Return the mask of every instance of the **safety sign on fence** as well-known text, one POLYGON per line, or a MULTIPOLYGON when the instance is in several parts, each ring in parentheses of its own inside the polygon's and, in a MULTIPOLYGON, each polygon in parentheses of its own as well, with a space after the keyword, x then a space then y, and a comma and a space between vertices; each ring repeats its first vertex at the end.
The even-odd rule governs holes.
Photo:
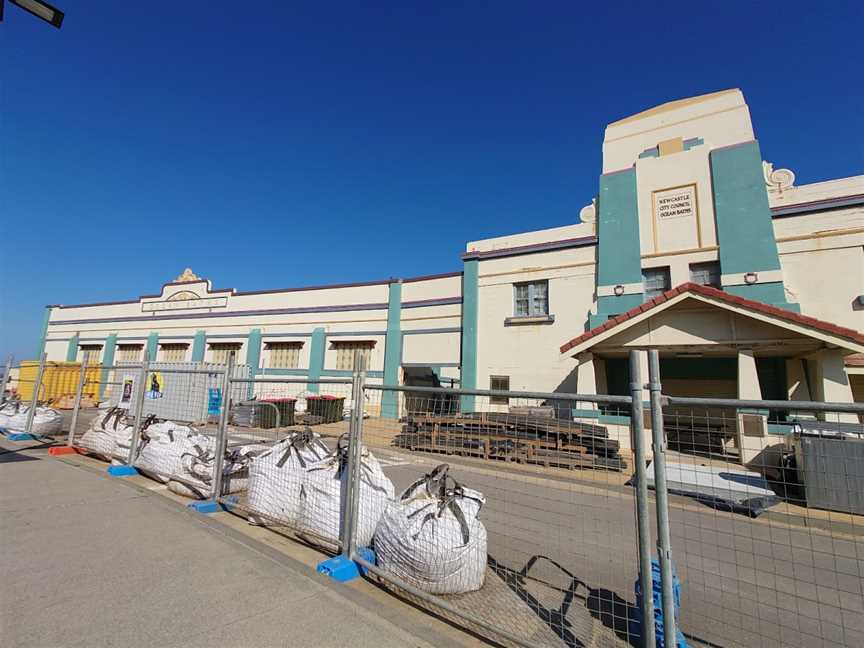
POLYGON ((217 416, 220 414, 221 400, 221 388, 208 388, 208 415, 217 416))

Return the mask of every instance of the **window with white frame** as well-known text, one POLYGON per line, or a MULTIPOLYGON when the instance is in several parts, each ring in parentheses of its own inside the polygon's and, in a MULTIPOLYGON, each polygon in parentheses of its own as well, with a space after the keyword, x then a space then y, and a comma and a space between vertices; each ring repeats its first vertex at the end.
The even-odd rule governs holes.
POLYGON ((229 358, 233 356, 236 362, 239 351, 242 347, 242 342, 226 342, 222 343, 209 343, 210 353, 210 362, 221 364, 228 364, 229 358))
POLYGON ((539 317, 549 315, 548 292, 548 281, 537 281, 539 282, 522 283, 514 284, 514 317, 539 317))
POLYGON ((143 348, 143 344, 117 344, 116 360, 119 362, 140 362, 143 348))
POLYGON ((81 361, 91 365, 100 363, 102 351, 102 345, 98 344, 85 344, 79 346, 79 350, 81 361))
POLYGON ((707 262, 705 263, 695 263, 690 265, 690 278, 691 282, 712 287, 721 288, 721 275, 719 262, 707 262))
MULTIPOLYGON (((495 391, 510 391, 510 377, 501 375, 492 375, 490 378, 490 390, 495 391)), ((490 404, 509 404, 509 398, 506 396, 490 396, 490 404)))
POLYGON ((164 343, 160 345, 160 360, 164 362, 184 362, 186 359, 186 354, 190 344, 184 343, 164 343))
POLYGON ((647 301, 662 294, 671 288, 670 270, 668 266, 653 268, 646 268, 642 270, 644 300, 647 301))
POLYGON ((366 362, 366 368, 370 369, 371 352, 375 345, 375 341, 347 341, 343 342, 333 342, 332 346, 336 351, 336 370, 352 370, 354 367, 355 357, 359 355, 365 358, 366 362))
POLYGON ((269 353, 269 368, 295 368, 299 367, 300 357, 300 353, 303 343, 301 342, 266 342, 265 348, 269 353))

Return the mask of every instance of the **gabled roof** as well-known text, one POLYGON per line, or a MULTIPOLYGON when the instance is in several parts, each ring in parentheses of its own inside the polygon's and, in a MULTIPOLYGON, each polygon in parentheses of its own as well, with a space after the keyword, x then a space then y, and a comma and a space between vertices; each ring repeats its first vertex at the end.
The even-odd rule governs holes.
POLYGON ((630 310, 611 318, 602 324, 570 340, 560 347, 561 354, 575 350, 574 354, 581 351, 598 337, 606 338, 627 328, 637 321, 661 311, 689 296, 722 306, 750 310, 755 315, 766 316, 780 324, 784 323, 806 329, 819 337, 828 336, 839 342, 845 341, 844 347, 854 351, 860 351, 864 346, 864 333, 837 325, 761 302, 737 296, 715 288, 693 283, 684 283, 630 310))

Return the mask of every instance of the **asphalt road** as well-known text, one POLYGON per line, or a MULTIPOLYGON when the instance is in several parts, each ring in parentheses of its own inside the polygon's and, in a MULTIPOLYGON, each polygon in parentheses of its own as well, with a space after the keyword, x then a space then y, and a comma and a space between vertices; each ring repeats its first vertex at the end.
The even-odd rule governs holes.
MULTIPOLYGON (((693 645, 750 646, 861 646, 864 629, 862 581, 864 574, 864 535, 852 536, 804 527, 793 527, 712 509, 682 497, 673 497, 670 511, 673 558, 682 586, 681 627, 693 645)), ((638 576, 634 497, 630 488, 538 478, 487 463, 479 473, 476 466, 451 457, 379 452, 398 493, 438 462, 450 461, 452 475, 466 486, 482 491, 488 500, 480 516, 488 530, 488 556, 504 568, 518 573, 534 560, 529 575, 560 587, 562 604, 573 577, 582 583, 575 589, 575 602, 602 609, 605 623, 622 631, 635 606, 634 584, 638 576)))

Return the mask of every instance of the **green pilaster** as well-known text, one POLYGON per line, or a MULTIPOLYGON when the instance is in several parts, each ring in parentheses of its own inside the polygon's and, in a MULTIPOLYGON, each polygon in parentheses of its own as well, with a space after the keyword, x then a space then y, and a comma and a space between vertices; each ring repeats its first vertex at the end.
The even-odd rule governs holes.
MULTIPOLYGON (((600 176, 599 185, 597 228, 598 236, 597 253, 597 288, 642 283, 641 258, 636 172, 634 168, 600 176)), ((605 295, 598 298, 597 314, 589 317, 589 329, 601 324, 611 315, 618 314, 642 303, 642 292, 624 294, 620 296, 605 295)))
MULTIPOLYGON (((314 329, 312 335, 310 345, 310 361, 308 375, 310 380, 315 381, 319 380, 323 371, 324 363, 326 336, 324 328, 319 327, 314 329)), ((309 391, 315 392, 319 392, 319 385, 316 383, 309 383, 307 387, 309 391)))
POLYGON ((39 344, 38 346, 37 359, 41 359, 42 354, 45 352, 46 341, 48 328, 52 310, 52 307, 46 307, 39 344))
MULTIPOLYGON (((383 381, 385 385, 397 386, 399 381, 399 369, 401 362, 402 345, 401 322, 401 304, 402 284, 401 279, 397 282, 389 284, 388 307, 387 325, 385 343, 384 376, 383 381)), ((381 417, 386 418, 398 419, 398 397, 397 392, 389 391, 383 391, 382 396, 381 417)))
MULTIPOLYGON (((722 275, 734 275, 752 272, 780 271, 781 267, 775 238, 762 165, 762 155, 756 141, 711 151, 710 160, 713 190, 713 198, 719 248, 719 257, 722 275)), ((741 296, 787 307, 783 281, 774 281, 748 285, 743 283, 722 286, 728 291, 741 296)))
MULTIPOLYGON (((477 389, 477 356, 478 334, 479 292, 478 282, 479 262, 476 258, 464 261, 462 284, 462 329, 461 352, 461 387, 468 389, 477 389)), ((461 396, 461 411, 467 412, 473 411, 475 407, 475 396, 461 396)))
POLYGON ((80 335, 76 332, 73 337, 69 339, 67 347, 66 362, 72 362, 76 361, 78 352, 80 335))
POLYGON ((198 330, 195 335, 193 343, 191 362, 203 362, 205 357, 206 341, 206 331, 198 330))
MULTIPOLYGON (((256 328, 251 330, 248 335, 247 342, 246 363, 250 368, 250 375, 253 377, 260 372, 260 359, 262 339, 261 330, 256 328)), ((248 383, 247 397, 251 398, 254 394, 254 383, 248 383)))
POLYGON ((260 359, 262 335, 261 330, 256 328, 251 330, 248 335, 247 342, 246 364, 248 364, 253 375, 257 374, 260 370, 260 359))
POLYGON ((104 392, 107 385, 105 384, 109 381, 110 371, 108 368, 114 365, 114 359, 116 347, 117 333, 112 333, 107 336, 103 351, 102 364, 102 368, 100 374, 100 400, 104 396, 104 392))
POLYGON ((151 332, 148 337, 146 349, 146 357, 150 362, 154 362, 157 358, 158 346, 159 334, 156 332, 151 332))

